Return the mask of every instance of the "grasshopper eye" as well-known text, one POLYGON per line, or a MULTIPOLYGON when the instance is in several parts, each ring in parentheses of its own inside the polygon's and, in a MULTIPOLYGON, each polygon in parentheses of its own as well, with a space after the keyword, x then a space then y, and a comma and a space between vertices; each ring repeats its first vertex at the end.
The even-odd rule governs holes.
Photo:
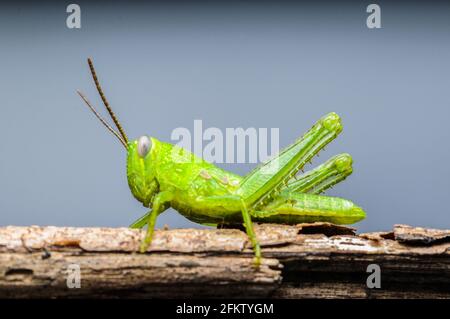
POLYGON ((151 141, 148 136, 141 136, 138 140, 138 144, 137 149, 138 155, 142 158, 144 158, 148 153, 151 148, 151 141))

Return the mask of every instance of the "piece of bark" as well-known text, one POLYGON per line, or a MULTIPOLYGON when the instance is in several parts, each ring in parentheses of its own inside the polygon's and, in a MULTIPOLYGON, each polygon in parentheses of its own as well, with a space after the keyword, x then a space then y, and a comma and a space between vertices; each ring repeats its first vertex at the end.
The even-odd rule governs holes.
POLYGON ((429 245, 435 243, 446 242, 450 242, 450 230, 446 230, 430 229, 419 227, 413 227, 406 225, 394 225, 394 236, 396 241, 401 242, 406 244, 419 245, 429 245))
POLYGON ((52 252, 50 258, 43 259, 42 254, 36 253, 23 254, 7 253, 0 254, 0 297, 74 297, 89 296, 106 297, 123 295, 130 297, 192 297, 205 295, 211 297, 240 292, 251 297, 265 296, 276 288, 281 278, 278 261, 271 259, 265 259, 257 272, 253 270, 252 259, 235 256, 215 256, 159 254, 128 254, 108 253, 86 254, 73 254, 58 251, 52 252), (80 270, 80 288, 70 288, 71 279, 68 270, 71 265, 77 265, 80 270))
POLYGON ((322 223, 291 226, 267 224, 255 225, 255 230, 263 248, 263 263, 257 270, 253 264, 253 251, 245 233, 237 229, 188 229, 156 230, 147 254, 141 254, 136 252, 144 235, 144 231, 122 228, 28 227, 0 227, 0 297, 228 297, 325 298, 334 297, 361 298, 450 297, 450 243, 442 235, 448 231, 428 230, 405 226, 396 226, 393 233, 370 233, 359 236, 352 234, 353 229, 322 223), (370 263, 381 266, 382 289, 368 289, 366 285, 367 267, 370 263), (68 277, 67 268, 73 264, 79 265, 81 272, 81 288, 69 289, 66 281, 68 277), (423 234, 437 239, 424 245, 411 245, 394 239, 423 234))

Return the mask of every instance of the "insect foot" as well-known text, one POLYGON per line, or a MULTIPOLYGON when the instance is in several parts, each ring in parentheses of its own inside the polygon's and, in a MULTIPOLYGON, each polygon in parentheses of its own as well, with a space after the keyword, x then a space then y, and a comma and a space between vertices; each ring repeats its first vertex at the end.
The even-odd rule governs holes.
POLYGON ((146 232, 146 234, 144 238, 142 239, 139 250, 140 253, 146 253, 151 243, 152 239, 152 233, 146 232))
POLYGON ((254 246, 254 253, 255 255, 253 259, 253 265, 256 270, 258 270, 261 265, 261 258, 262 260, 261 254, 261 250, 259 242, 256 242, 254 246))
POLYGON ((149 245, 147 244, 149 243, 146 243, 145 239, 143 240, 142 241, 140 245, 139 252, 142 253, 146 253, 147 250, 149 245))
POLYGON ((257 257, 255 256, 253 259, 253 267, 255 270, 259 270, 259 267, 260 269, 262 259, 261 256, 257 257))

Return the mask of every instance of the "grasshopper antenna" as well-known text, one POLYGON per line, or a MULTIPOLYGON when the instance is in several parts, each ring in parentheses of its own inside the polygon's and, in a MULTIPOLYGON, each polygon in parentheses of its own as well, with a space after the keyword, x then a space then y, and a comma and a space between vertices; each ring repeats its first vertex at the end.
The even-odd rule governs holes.
POLYGON ((117 128, 118 129, 123 141, 127 144, 128 144, 128 139, 121 125, 112 109, 109 104, 105 96, 101 87, 91 58, 88 58, 88 62, 91 73, 96 86, 98 92, 108 112, 117 128))
POLYGON ((92 105, 84 94, 78 90, 77 91, 78 95, 79 95, 90 109, 94 114, 100 121, 111 133, 115 135, 124 146, 127 150, 127 144, 119 133, 116 132, 102 117, 96 110, 92 105))

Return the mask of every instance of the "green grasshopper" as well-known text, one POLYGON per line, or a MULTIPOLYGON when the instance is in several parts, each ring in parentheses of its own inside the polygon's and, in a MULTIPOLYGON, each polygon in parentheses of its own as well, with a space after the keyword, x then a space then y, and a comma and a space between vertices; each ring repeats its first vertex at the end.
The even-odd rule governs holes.
POLYGON ((141 228, 147 225, 147 231, 140 247, 140 252, 146 252, 151 242, 157 216, 171 207, 193 222, 209 225, 243 224, 254 250, 256 265, 260 264, 261 250, 252 222, 294 224, 305 222, 325 221, 340 224, 352 224, 365 218, 365 213, 362 208, 345 199, 320 195, 325 190, 343 180, 352 173, 352 157, 346 153, 335 156, 316 168, 297 176, 304 166, 342 131, 341 120, 337 114, 331 113, 323 117, 304 135, 282 151, 243 177, 224 170, 198 157, 181 147, 160 141, 155 138, 144 135, 133 141, 129 141, 122 127, 105 97, 96 74, 92 61, 88 59, 90 70, 95 84, 101 98, 118 131, 114 130, 99 114, 84 95, 79 90, 78 93, 94 114, 123 145, 127 152, 127 177, 130 190, 134 197, 150 210, 129 227, 141 228))

